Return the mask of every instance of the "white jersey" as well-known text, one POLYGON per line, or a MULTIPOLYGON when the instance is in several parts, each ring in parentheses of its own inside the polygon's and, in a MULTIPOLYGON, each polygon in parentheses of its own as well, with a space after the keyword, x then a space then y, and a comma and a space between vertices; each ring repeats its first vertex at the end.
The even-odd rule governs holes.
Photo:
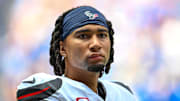
POLYGON ((134 96, 130 90, 125 86, 124 85, 102 80, 99 80, 98 87, 98 94, 93 91, 86 85, 82 83, 68 78, 63 76, 53 76, 48 74, 42 73, 37 73, 39 74, 35 74, 22 81, 22 83, 18 86, 17 91, 17 97, 18 101, 136 101, 134 96))

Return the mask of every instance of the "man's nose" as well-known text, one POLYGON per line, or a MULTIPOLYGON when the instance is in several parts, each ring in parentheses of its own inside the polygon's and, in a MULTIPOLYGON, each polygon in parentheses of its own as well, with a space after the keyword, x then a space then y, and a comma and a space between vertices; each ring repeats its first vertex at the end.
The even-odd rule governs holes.
POLYGON ((100 50, 102 47, 102 46, 99 39, 98 40, 97 36, 93 36, 90 41, 90 43, 89 47, 92 52, 96 52, 100 50))

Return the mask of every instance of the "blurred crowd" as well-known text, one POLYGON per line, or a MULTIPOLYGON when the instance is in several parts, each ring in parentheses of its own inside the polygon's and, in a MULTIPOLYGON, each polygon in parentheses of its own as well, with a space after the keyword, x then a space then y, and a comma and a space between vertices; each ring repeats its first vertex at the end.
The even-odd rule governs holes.
POLYGON ((114 46, 115 50, 114 63, 112 64, 110 73, 102 77, 101 79, 114 80, 122 82, 130 86, 134 91, 139 101, 180 101, 180 71, 178 68, 180 64, 180 0, 102 0, 29 0, 0 0, 0 74, 0 101, 16 101, 16 87, 21 81, 23 79, 37 72, 43 72, 53 74, 53 69, 49 63, 49 46, 52 30, 53 30, 55 21, 60 14, 69 9, 81 5, 90 5, 98 9, 112 22, 115 33, 114 39, 115 43, 114 46))

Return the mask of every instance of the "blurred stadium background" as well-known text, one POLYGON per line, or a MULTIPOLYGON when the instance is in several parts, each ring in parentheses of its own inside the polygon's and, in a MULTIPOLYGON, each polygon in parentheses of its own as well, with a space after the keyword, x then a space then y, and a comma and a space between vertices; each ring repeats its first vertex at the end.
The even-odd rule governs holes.
POLYGON ((58 16, 68 9, 81 5, 91 5, 102 11, 109 20, 112 21, 115 32, 115 55, 114 63, 109 74, 102 77, 102 79, 113 80, 117 80, 123 82, 131 87, 135 91, 139 101, 180 101, 180 27, 180 0, 0 0, 0 90, 0 101, 16 101, 16 87, 22 80, 28 76, 38 72, 43 72, 53 74, 53 70, 49 63, 49 44, 52 30, 53 30, 55 21, 58 16))

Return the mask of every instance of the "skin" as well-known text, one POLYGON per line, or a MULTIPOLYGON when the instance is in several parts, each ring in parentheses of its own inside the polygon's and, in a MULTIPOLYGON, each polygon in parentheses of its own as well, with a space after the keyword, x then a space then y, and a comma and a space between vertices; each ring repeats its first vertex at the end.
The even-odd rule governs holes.
POLYGON ((108 30, 106 27, 99 25, 92 24, 88 24, 88 25, 83 26, 75 30, 69 35, 67 37, 64 41, 60 41, 60 53, 65 59, 65 66, 66 64, 65 71, 65 76, 74 80, 79 81, 85 84, 95 92, 97 92, 97 84, 100 72, 91 72, 87 70, 87 68, 93 65, 97 65, 101 64, 102 65, 106 65, 109 59, 110 53, 110 40, 108 32, 108 30))

